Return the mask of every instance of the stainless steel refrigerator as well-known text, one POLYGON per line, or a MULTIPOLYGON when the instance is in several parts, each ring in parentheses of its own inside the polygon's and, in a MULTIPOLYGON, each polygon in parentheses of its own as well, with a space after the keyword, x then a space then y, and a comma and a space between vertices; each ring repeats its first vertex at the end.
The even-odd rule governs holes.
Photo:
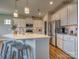
POLYGON ((60 30, 61 24, 60 25, 60 20, 56 20, 54 21, 50 21, 49 24, 49 36, 51 37, 50 40, 50 44, 55 45, 53 46, 57 46, 57 34, 60 30))

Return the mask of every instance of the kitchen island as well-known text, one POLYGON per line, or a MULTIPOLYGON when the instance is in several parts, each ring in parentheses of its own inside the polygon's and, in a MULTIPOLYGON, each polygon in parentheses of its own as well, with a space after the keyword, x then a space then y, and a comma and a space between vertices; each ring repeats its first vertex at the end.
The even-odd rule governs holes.
POLYGON ((23 40, 25 43, 26 44, 30 45, 32 49, 33 55, 33 59, 49 59, 49 36, 40 34, 34 34, 30 33, 27 33, 23 34, 18 34, 12 35, 14 34, 7 34, 2 36, 6 38, 7 39, 1 39, 1 41, 10 40, 14 40, 12 41, 17 40, 23 40))

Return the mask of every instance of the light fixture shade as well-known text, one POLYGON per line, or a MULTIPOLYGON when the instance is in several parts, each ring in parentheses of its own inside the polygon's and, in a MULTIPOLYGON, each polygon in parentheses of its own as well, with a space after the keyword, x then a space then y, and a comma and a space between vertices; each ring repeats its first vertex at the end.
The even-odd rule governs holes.
POLYGON ((39 16, 41 16, 41 12, 39 12, 39 16))
POLYGON ((50 1, 50 5, 54 4, 53 3, 53 1, 50 1))
POLYGON ((29 8, 27 7, 26 6, 24 10, 25 14, 29 14, 30 12, 29 8))
POLYGON ((18 16, 18 11, 16 9, 13 14, 14 17, 18 17, 19 15, 18 16))

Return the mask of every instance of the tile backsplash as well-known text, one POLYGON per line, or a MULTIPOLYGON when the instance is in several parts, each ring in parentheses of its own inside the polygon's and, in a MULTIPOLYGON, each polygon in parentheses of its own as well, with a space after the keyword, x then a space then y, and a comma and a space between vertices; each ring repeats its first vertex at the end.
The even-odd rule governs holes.
POLYGON ((71 26, 66 26, 66 29, 68 29, 68 34, 77 34, 78 29, 77 31, 78 27, 75 25, 71 26))

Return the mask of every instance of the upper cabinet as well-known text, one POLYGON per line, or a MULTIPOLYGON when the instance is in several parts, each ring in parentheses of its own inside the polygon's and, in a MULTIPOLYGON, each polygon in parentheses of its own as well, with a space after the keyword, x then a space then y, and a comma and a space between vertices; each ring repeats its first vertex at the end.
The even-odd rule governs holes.
POLYGON ((63 20, 67 19, 67 7, 64 7, 62 8, 55 13, 51 16, 51 20, 63 20))
POLYGON ((60 13, 61 25, 62 26, 68 25, 67 24, 67 6, 63 8, 60 10, 61 15, 60 13))
POLYGON ((33 20, 33 32, 39 34, 43 34, 43 20, 36 19, 38 20, 33 20))
POLYGON ((72 25, 77 24, 77 4, 70 4, 68 5, 64 8, 61 10, 61 15, 60 13, 61 17, 61 25, 63 26, 68 25, 72 25))
POLYGON ((59 20, 60 18, 60 13, 61 15, 60 11, 57 11, 56 13, 51 16, 51 20, 59 20))
POLYGON ((78 21, 77 16, 77 4, 71 4, 69 5, 68 6, 68 25, 78 24, 77 23, 77 19, 78 21))
POLYGON ((77 24, 77 19, 78 21, 77 16, 77 4, 69 4, 59 10, 54 14, 51 16, 51 20, 61 20, 61 26, 70 25, 77 24))
POLYGON ((43 21, 48 21, 48 13, 44 16, 43 21))
POLYGON ((16 24, 18 28, 19 27, 26 27, 25 24, 26 26, 26 21, 24 19, 18 18, 13 18, 14 24, 16 24))
POLYGON ((60 10, 60 16, 61 20, 67 20, 67 6, 63 8, 60 10))

